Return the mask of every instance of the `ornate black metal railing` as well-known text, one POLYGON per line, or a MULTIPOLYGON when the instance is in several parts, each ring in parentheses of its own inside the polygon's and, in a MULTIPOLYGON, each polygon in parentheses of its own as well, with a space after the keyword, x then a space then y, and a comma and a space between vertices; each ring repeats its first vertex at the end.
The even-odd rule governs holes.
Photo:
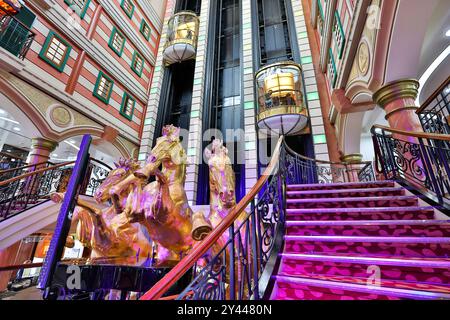
POLYGON ((423 104, 417 111, 420 120, 424 131, 429 133, 450 134, 450 76, 444 82, 423 104))
MULTIPOLYGON (((24 211, 49 200, 49 194, 56 192, 65 192, 73 169, 74 162, 61 163, 56 165, 50 162, 23 167, 17 170, 27 170, 22 174, 0 182, 0 221, 10 218, 24 211)), ((82 185, 80 194, 92 197, 99 186, 107 176, 111 168, 105 164, 94 159, 91 159, 85 179, 82 185)))
POLYGON ((285 164, 287 173, 286 174, 287 184, 294 184, 328 183, 339 182, 364 182, 376 180, 372 162, 366 161, 355 163, 336 162, 324 161, 309 158, 296 153, 286 145, 284 145, 286 152, 285 164))
POLYGON ((36 34, 20 21, 14 17, 9 15, 5 15, 0 17, 0 46, 7 50, 11 53, 16 56, 20 59, 24 60, 27 54, 36 35, 36 34))
MULTIPOLYGON (((266 189, 260 198, 251 200, 250 210, 242 222, 237 221, 228 228, 228 239, 219 252, 199 273, 194 280, 177 299, 208 300, 243 300, 258 299, 263 296, 274 267, 278 252, 281 248, 284 233, 286 188, 285 179, 286 170, 280 165, 266 183, 266 189), (265 282, 260 281, 265 278, 265 282)), ((280 155, 282 164, 284 161, 285 153, 283 149, 280 155)))
POLYGON ((22 167, 26 165, 25 159, 24 161, 23 159, 7 153, 0 152, 0 182, 6 180, 10 179, 22 173, 24 168, 22 167))
POLYGON ((401 181, 408 184, 416 189, 430 193, 431 198, 442 204, 450 204, 450 135, 419 133, 414 133, 392 129, 382 126, 376 126, 372 128, 372 132, 376 156, 376 170, 384 175, 385 179, 401 181))
POLYGON ((376 179, 371 162, 352 164, 318 161, 298 155, 287 146, 282 137, 278 143, 271 161, 263 175, 252 189, 244 198, 204 240, 145 295, 140 299, 160 299, 177 280, 193 267, 199 269, 199 259, 207 257, 208 263, 200 270, 191 283, 176 299, 208 300, 243 300, 268 298, 271 276, 275 269, 278 255, 282 247, 285 228, 286 198, 286 184, 299 184, 356 181, 371 181, 376 179), (221 238, 223 242, 221 248, 216 247, 221 238))

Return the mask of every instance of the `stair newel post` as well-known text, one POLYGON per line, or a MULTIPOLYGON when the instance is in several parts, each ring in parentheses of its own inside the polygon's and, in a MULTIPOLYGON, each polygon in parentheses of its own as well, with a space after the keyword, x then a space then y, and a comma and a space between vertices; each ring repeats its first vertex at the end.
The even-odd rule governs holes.
POLYGON ((393 161, 392 160, 393 154, 393 150, 391 150, 389 142, 384 130, 381 131, 382 138, 377 137, 378 144, 380 153, 379 155, 382 162, 386 161, 387 163, 386 165, 382 165, 383 169, 386 179, 392 178, 395 179, 396 177, 396 167, 393 161), (392 177, 388 177, 388 169, 389 167, 392 171, 392 177))
POLYGON ((424 163, 424 169, 426 178, 429 179, 433 186, 435 192, 438 198, 439 202, 443 203, 443 195, 441 191, 435 176, 434 173, 433 166, 431 162, 430 158, 428 155, 427 147, 424 143, 422 138, 418 138, 419 143, 421 151, 421 156, 422 160, 424 163))
POLYGON ((252 251, 253 279, 253 285, 254 283, 253 292, 253 296, 254 300, 258 300, 260 299, 259 295, 258 266, 258 256, 257 239, 256 228, 257 222, 256 217, 255 200, 252 200, 251 205, 251 228, 252 240, 251 238, 252 244, 251 242, 252 251))
POLYGON ((229 273, 230 285, 230 292, 229 296, 230 300, 236 300, 235 279, 235 273, 236 269, 235 262, 235 249, 234 224, 232 224, 229 228, 229 236, 230 240, 229 247, 229 254, 230 260, 229 262, 230 266, 229 270, 230 274, 229 273))

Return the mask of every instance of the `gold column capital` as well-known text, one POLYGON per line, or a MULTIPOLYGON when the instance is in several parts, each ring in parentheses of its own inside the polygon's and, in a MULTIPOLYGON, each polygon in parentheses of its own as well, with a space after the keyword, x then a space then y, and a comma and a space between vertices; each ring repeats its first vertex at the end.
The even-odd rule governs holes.
POLYGON ((353 153, 355 154, 351 154, 345 155, 341 157, 341 161, 342 161, 349 164, 356 164, 361 163, 363 159, 363 155, 358 153, 353 153))
POLYGON ((43 138, 33 138, 31 144, 31 146, 32 150, 37 149, 41 149, 46 150, 50 152, 52 152, 58 147, 59 143, 55 141, 50 140, 43 138))
POLYGON ((373 94, 373 101, 381 107, 384 108, 390 103, 396 100, 402 99, 409 98, 416 100, 418 92, 420 86, 419 82, 415 79, 400 79, 386 84, 373 94))

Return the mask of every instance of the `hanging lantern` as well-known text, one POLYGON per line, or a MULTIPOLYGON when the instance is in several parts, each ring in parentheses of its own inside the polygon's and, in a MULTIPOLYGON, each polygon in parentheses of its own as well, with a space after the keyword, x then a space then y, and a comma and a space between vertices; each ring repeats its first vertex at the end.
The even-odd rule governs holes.
POLYGON ((0 16, 7 15, 14 15, 18 13, 22 7, 18 0, 0 0, 0 16))
POLYGON ((258 91, 258 128, 267 130, 272 134, 294 135, 302 132, 307 127, 309 118, 307 109, 304 102, 302 74, 301 66, 289 61, 287 62, 280 62, 263 67, 256 75, 256 83, 258 91))
POLYGON ((169 20, 168 24, 167 41, 165 45, 163 54, 165 63, 166 65, 170 65, 174 63, 179 63, 190 59, 194 59, 196 55, 198 33, 199 23, 199 19, 195 13, 190 11, 183 11, 177 13, 169 20))

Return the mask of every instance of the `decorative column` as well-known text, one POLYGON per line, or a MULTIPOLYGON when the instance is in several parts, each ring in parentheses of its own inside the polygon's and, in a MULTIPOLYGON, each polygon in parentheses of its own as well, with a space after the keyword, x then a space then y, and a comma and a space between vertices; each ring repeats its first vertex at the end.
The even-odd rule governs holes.
MULTIPOLYGON (((374 102, 384 109, 386 113, 386 120, 388 121, 391 128, 401 130, 412 132, 424 132, 418 116, 415 111, 419 108, 414 104, 418 94, 418 90, 420 85, 418 81, 414 79, 402 79, 387 84, 380 88, 373 96, 374 102)), ((416 139, 411 137, 398 135, 394 137, 416 143, 418 143, 416 139)))
MULTIPOLYGON (((416 111, 418 108, 415 103, 420 85, 418 81, 414 79, 400 79, 389 83, 380 88, 373 96, 373 101, 386 111, 386 118, 391 128, 411 132, 424 132, 416 111)), ((396 146, 398 155, 402 157, 407 165, 403 168, 399 168, 399 175, 408 180, 417 187, 421 189, 426 179, 424 173, 424 165, 420 159, 419 142, 415 137, 393 133, 391 137, 402 142, 396 146)))
POLYGON ((44 138, 33 138, 32 140, 31 149, 27 161, 28 164, 36 164, 40 163, 47 162, 50 158, 51 153, 55 150, 58 145, 58 143, 54 141, 48 140, 44 138))
POLYGON ((346 182, 359 182, 359 178, 358 174, 359 169, 362 169, 357 165, 362 162, 363 158, 363 154, 354 153, 356 154, 352 154, 344 155, 341 159, 346 165, 346 170, 344 179, 346 179, 346 182))

